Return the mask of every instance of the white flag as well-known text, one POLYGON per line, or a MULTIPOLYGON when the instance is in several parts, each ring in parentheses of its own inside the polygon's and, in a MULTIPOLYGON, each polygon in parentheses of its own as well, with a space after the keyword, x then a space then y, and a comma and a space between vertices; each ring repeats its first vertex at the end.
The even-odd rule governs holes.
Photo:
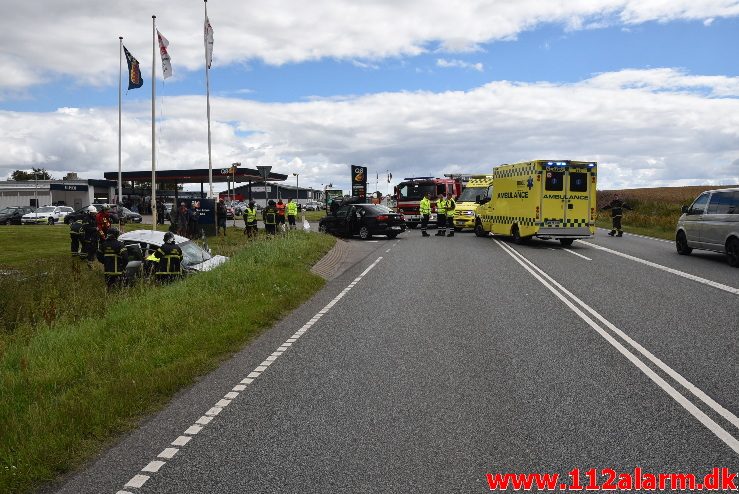
POLYGON ((157 30, 158 41, 159 45, 161 58, 162 62, 162 74, 164 80, 172 76, 172 71, 171 60, 167 50, 169 43, 167 39, 157 30))
POLYGON ((214 44, 213 29, 206 15, 205 22, 204 31, 204 35, 206 55, 206 64, 208 69, 211 69, 212 60, 213 42, 214 44))

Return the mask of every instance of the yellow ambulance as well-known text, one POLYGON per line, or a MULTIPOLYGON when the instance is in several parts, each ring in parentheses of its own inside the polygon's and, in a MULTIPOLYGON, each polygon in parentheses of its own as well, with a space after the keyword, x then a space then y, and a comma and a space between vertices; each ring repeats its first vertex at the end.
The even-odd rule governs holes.
POLYGON ((565 246, 571 245, 575 239, 589 238, 595 234, 597 163, 565 160, 537 160, 528 162, 502 165, 493 170, 493 195, 490 201, 478 207, 475 219, 475 233, 481 237, 490 234, 511 236, 516 243, 522 243, 534 237, 542 239, 557 239, 565 246))
POLYGON ((481 202, 492 196, 493 175, 474 175, 470 176, 461 194, 457 199, 454 217, 454 227, 456 231, 460 231, 466 228, 473 229, 475 226, 476 211, 481 202))

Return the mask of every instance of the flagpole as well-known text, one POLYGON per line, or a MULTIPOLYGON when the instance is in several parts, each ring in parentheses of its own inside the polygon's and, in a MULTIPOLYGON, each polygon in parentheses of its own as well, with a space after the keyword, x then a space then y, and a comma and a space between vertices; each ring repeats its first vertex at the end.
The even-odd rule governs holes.
POLYGON ((155 49, 156 43, 156 29, 155 24, 156 16, 152 14, 152 76, 151 81, 152 91, 152 196, 151 200, 152 220, 152 231, 156 230, 157 221, 156 198, 156 169, 155 158, 156 152, 155 129, 155 97, 156 93, 155 89, 156 81, 156 53, 155 49))
MULTIPOLYGON (((209 74, 208 51, 208 43, 207 34, 208 33, 204 32, 205 62, 206 88, 207 116, 208 142, 208 151, 209 173, 209 198, 214 198, 213 187, 212 159, 211 150, 211 125, 210 112, 211 114, 209 96, 209 74)), ((208 23, 207 10, 207 0, 204 0, 205 18, 206 25, 208 23)))
MULTIPOLYGON (((122 160, 121 156, 122 150, 121 142, 122 124, 121 126, 122 118, 122 85, 121 81, 122 77, 122 41, 123 37, 119 35, 119 60, 118 109, 118 128, 119 126, 118 138, 118 204, 122 204, 122 160)), ((119 210, 119 220, 122 217, 119 210)))

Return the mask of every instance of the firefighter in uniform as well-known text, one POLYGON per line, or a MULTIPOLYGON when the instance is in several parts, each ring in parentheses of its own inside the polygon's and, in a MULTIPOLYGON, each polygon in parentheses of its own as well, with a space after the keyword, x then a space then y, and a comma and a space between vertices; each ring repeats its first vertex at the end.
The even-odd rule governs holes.
POLYGON ((441 193, 438 197, 436 206, 437 212, 437 226, 438 230, 435 236, 446 236, 446 205, 445 194, 441 193))
POLYGON ((92 268, 93 263, 95 259, 100 237, 96 222, 97 209, 92 205, 88 207, 88 214, 82 219, 83 243, 83 255, 80 257, 86 257, 87 261, 88 267, 92 268))
POLYGON ((119 232, 118 228, 114 227, 110 227, 107 231, 106 238, 100 245, 97 251, 97 260, 103 264, 106 284, 108 289, 122 286, 124 278, 125 270, 128 260, 128 253, 124 244, 118 240, 119 232))
POLYGON ((298 210, 296 202, 292 202, 292 199, 288 199, 287 205, 286 206, 286 210, 289 228, 292 230, 296 229, 296 219, 298 210))
POLYGON ((243 217, 245 224, 244 234, 251 238, 257 236, 257 212, 254 201, 250 201, 248 205, 243 214, 243 217))
POLYGON ((82 258, 85 252, 82 250, 84 233, 83 228, 84 224, 82 219, 78 219, 70 224, 71 252, 72 257, 82 258))
POLYGON ((263 211, 263 220, 265 224, 265 230, 268 235, 275 235, 277 222, 278 212, 274 200, 269 200, 268 205, 263 211))
POLYGON ((431 203, 428 196, 428 193, 425 193, 419 204, 419 212, 421 216, 421 227, 422 237, 431 237, 427 232, 427 227, 431 211, 431 203))
POLYGON ((105 203, 101 208, 100 212, 97 213, 96 218, 96 224, 99 234, 101 240, 105 240, 107 237, 107 230, 111 227, 112 223, 109 211, 109 206, 105 203))
POLYGON ((453 237, 455 232, 454 227, 454 216, 456 205, 454 198, 452 193, 450 193, 446 202, 446 213, 448 232, 448 237, 453 237))
POLYGON ((621 222, 623 214, 623 209, 633 210, 629 206, 620 199, 618 194, 615 194, 613 200, 607 205, 602 208, 602 210, 611 210, 612 222, 612 230, 607 234, 611 236, 623 237, 623 234, 621 222))
POLYGON ((164 244, 155 251, 154 255, 157 261, 155 274, 157 282, 164 283, 171 282, 182 275, 182 268, 183 252, 175 243, 175 238, 173 232, 167 232, 164 236, 164 244))

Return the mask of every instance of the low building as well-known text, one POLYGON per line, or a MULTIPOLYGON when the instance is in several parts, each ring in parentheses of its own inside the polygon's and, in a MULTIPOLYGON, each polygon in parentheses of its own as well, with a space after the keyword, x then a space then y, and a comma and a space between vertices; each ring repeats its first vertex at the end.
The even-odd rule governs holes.
POLYGON ((65 205, 77 209, 93 203, 111 203, 115 195, 116 181, 89 179, 65 179, 61 180, 0 181, 0 208, 11 206, 23 206, 40 207, 46 205, 65 205))

